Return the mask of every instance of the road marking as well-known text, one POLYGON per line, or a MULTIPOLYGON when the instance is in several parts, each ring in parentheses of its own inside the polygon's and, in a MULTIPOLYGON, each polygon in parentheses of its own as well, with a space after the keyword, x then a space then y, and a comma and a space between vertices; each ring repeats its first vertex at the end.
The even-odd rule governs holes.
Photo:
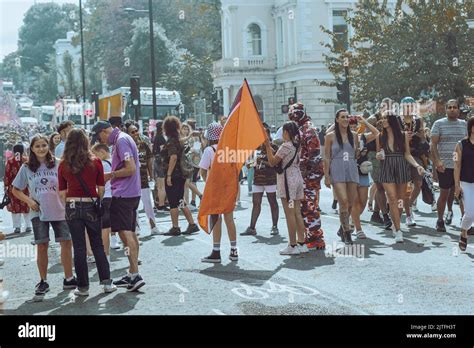
POLYGON ((227 315, 221 311, 217 309, 212 309, 213 312, 219 315, 227 315))

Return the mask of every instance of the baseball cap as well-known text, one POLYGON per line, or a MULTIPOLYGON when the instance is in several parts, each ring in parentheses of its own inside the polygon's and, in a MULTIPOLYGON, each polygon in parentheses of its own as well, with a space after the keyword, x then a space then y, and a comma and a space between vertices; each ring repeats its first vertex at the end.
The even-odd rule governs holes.
POLYGON ((112 127, 109 121, 98 121, 93 127, 91 131, 92 138, 91 139, 91 145, 95 144, 97 142, 99 133, 104 130, 108 128, 112 127))

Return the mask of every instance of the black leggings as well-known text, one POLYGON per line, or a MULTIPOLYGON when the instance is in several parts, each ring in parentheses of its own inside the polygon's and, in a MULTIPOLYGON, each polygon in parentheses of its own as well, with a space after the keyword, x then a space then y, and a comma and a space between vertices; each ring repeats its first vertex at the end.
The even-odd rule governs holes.
MULTIPOLYGON (((253 193, 253 204, 250 227, 255 229, 256 223, 260 214, 263 195, 263 191, 259 193, 253 193)), ((266 193, 268 201, 270 205, 271 209, 272 220, 273 226, 271 227, 276 227, 278 223, 279 213, 278 205, 276 195, 276 193, 266 193)))
POLYGON ((179 208, 184 208, 184 198, 185 178, 181 177, 172 177, 172 185, 168 186, 165 180, 165 189, 168 200, 169 201, 170 209, 179 208))

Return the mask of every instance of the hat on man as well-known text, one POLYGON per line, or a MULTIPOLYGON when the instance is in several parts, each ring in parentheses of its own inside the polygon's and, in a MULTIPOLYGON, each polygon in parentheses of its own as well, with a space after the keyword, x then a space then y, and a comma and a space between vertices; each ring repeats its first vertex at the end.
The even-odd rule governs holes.
POLYGON ((104 130, 108 128, 112 127, 109 121, 98 121, 93 127, 91 131, 92 138, 91 139, 91 145, 93 145, 97 142, 99 133, 104 130))

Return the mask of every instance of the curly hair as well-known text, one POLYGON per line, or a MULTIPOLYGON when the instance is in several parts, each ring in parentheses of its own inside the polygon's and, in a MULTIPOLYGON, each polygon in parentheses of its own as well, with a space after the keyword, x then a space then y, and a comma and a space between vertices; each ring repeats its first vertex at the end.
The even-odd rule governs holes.
MULTIPOLYGON (((49 141, 48 137, 45 136, 40 134, 37 134, 31 139, 30 144, 30 155, 27 163, 26 164, 29 169, 33 172, 36 173, 36 172, 41 165, 41 163, 37 158, 36 154, 32 150, 36 142, 41 141, 45 141, 49 149, 49 141)), ((55 166, 55 159, 51 152, 52 151, 48 151, 45 161, 46 166, 49 170, 55 166)))
POLYGON ((86 165, 93 166, 93 162, 94 157, 90 149, 89 141, 85 132, 83 129, 72 129, 69 134, 66 141, 63 155, 61 161, 70 169, 73 174, 77 174, 81 172, 86 165))
POLYGON ((164 119, 163 126, 164 132, 168 138, 174 138, 179 139, 180 135, 181 122, 180 121, 176 116, 168 116, 164 119))

